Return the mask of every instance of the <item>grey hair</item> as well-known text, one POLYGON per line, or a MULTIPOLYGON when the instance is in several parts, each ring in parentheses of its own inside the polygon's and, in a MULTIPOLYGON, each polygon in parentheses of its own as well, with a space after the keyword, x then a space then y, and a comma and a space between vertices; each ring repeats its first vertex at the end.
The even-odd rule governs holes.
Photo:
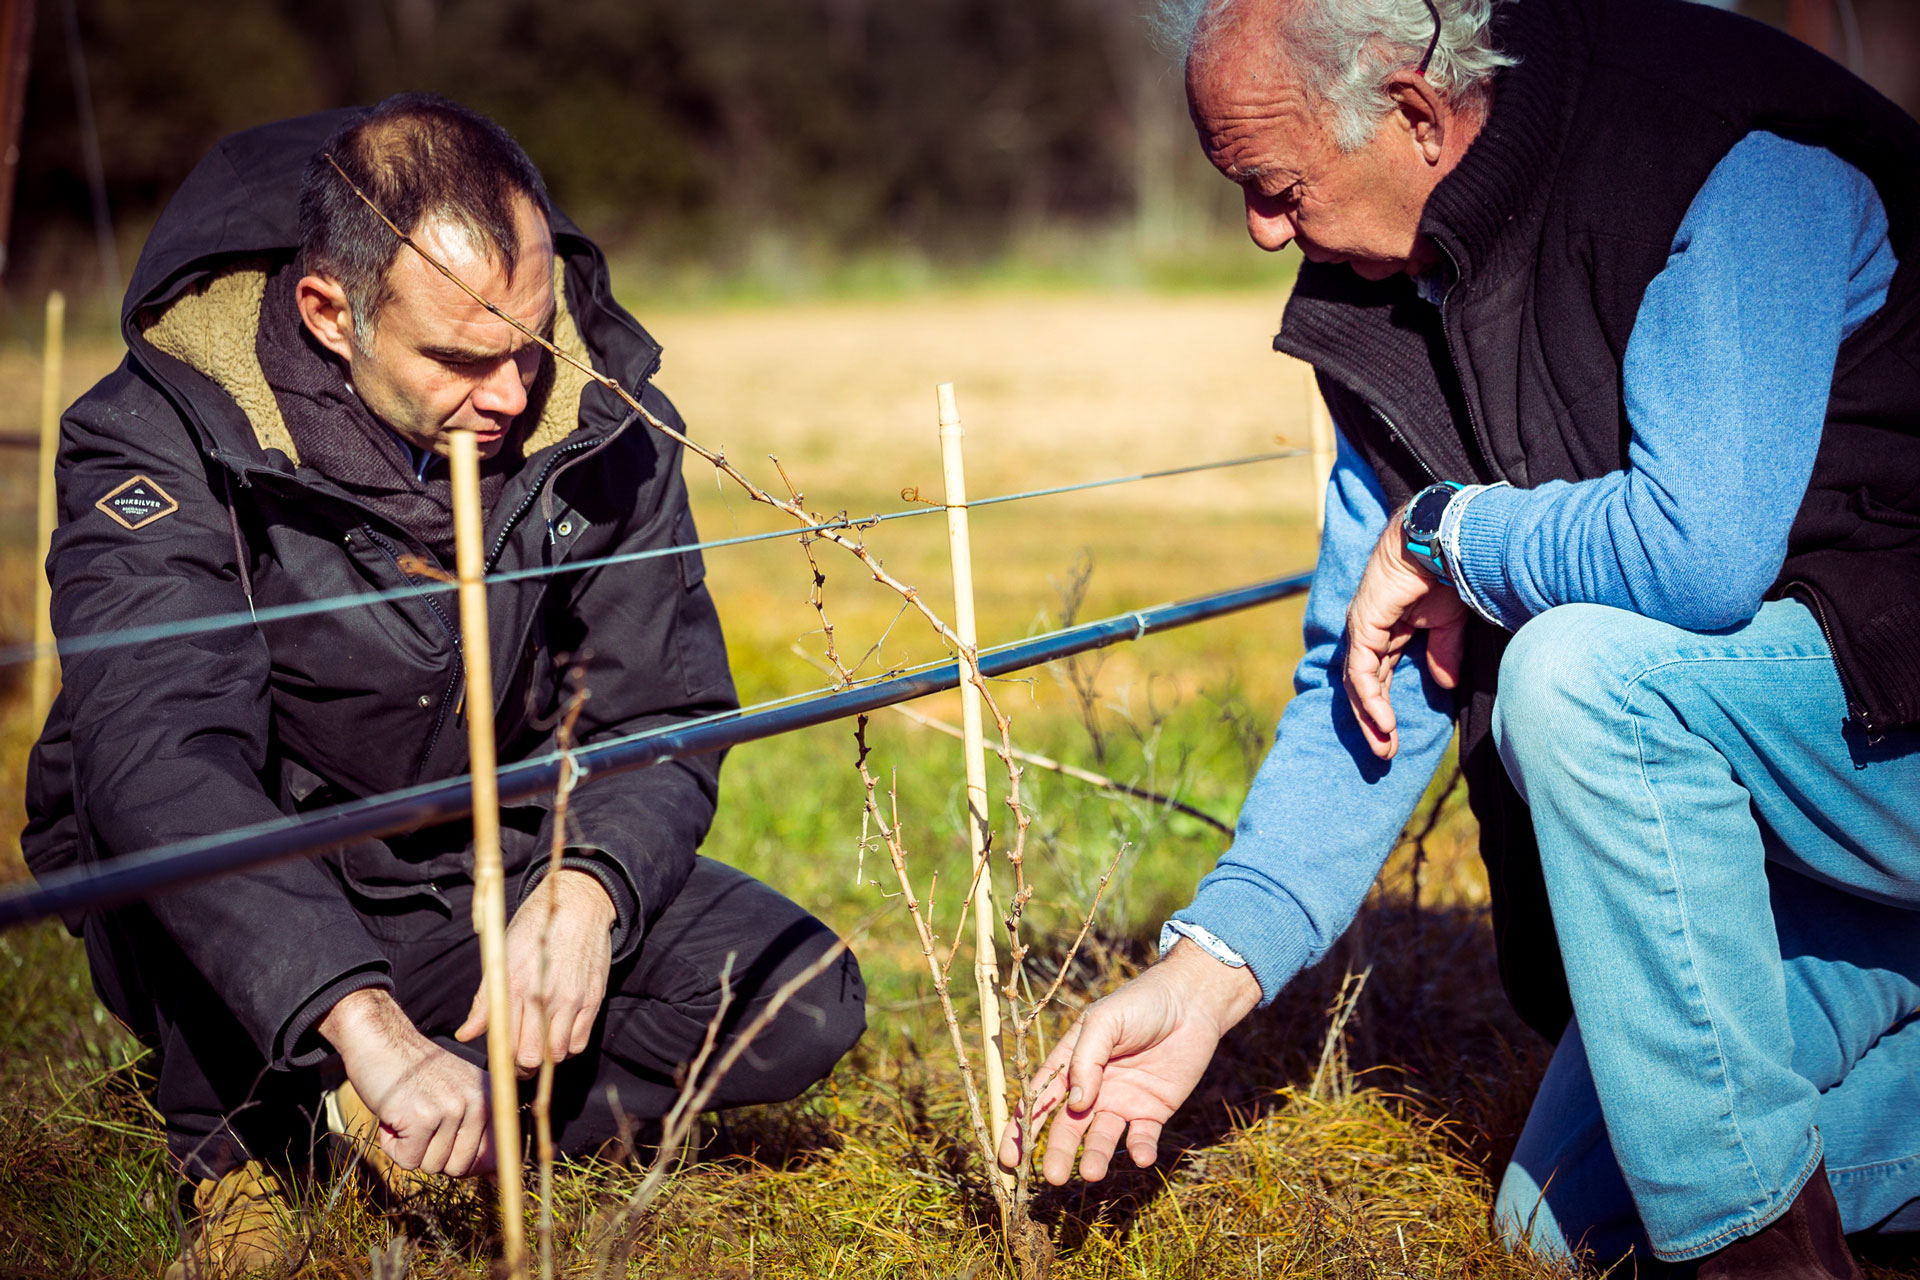
MULTIPOLYGON (((1332 136, 1342 151, 1354 151, 1369 141, 1392 106, 1384 88, 1391 73, 1419 63, 1434 35, 1433 16, 1424 0, 1294 0, 1281 6, 1272 33, 1277 50, 1299 77, 1309 96, 1324 103, 1332 136)), ((1507 0, 1432 0, 1441 18, 1439 37, 1424 75, 1431 85, 1454 105, 1484 103, 1495 72, 1518 61, 1494 47, 1491 29, 1495 9, 1507 0)), ((1221 17, 1244 0, 1157 0, 1151 23, 1162 44, 1182 59, 1205 57, 1210 38, 1221 30, 1221 17)))

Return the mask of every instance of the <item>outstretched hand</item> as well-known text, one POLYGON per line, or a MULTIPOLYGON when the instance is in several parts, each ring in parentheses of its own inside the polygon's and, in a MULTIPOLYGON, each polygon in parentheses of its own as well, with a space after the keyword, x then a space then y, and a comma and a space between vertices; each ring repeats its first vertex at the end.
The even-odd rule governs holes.
POLYGON ((1417 630, 1428 630, 1426 657, 1428 671, 1439 686, 1450 690, 1457 685, 1463 654, 1467 610, 1454 587, 1429 575, 1407 551, 1400 511, 1394 512, 1371 555, 1348 609, 1345 681, 1348 697, 1372 752, 1381 760, 1391 759, 1398 750, 1397 723, 1389 695, 1395 667, 1417 630))
MULTIPOLYGON (((556 1064, 586 1049, 607 988, 611 962, 611 929, 617 914, 601 882, 585 872, 562 869, 547 877, 520 903, 506 932, 507 973, 512 1025, 507 1032, 514 1046, 515 1065, 522 1079, 530 1077, 540 1068, 543 1046, 556 1064)), ((488 1031, 489 1014, 484 983, 454 1038, 464 1043, 488 1031)))
POLYGON ((1140 1168, 1154 1163, 1162 1128, 1197 1085, 1223 1034, 1258 1002, 1261 990, 1249 971, 1224 965, 1184 938, 1157 964, 1095 1004, 1055 1048, 1035 1078, 1040 1085, 1032 1115, 1008 1125, 999 1153, 1003 1165, 1016 1166, 1028 1150, 1027 1127, 1037 1130, 1048 1113, 1060 1107, 1049 1134, 1042 1174, 1055 1186, 1068 1181, 1078 1151, 1080 1175, 1091 1182, 1104 1178, 1124 1134, 1128 1154, 1140 1168))

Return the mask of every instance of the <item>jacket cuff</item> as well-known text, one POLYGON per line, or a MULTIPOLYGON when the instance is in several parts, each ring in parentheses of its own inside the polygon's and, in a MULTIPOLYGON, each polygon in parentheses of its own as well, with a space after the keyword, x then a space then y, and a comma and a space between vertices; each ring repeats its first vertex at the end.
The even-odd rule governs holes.
POLYGON ((1530 616, 1524 603, 1514 591, 1507 570, 1506 551, 1509 531, 1515 510, 1525 500, 1521 492, 1504 483, 1463 488, 1448 505, 1440 529, 1441 550, 1461 600, 1484 619, 1509 631, 1517 630, 1530 616))
POLYGON ((333 980, 304 1002, 287 1023, 276 1041, 272 1067, 282 1070, 310 1066, 324 1059, 333 1050, 315 1028, 338 1002, 355 991, 372 988, 392 991, 393 985, 390 975, 382 961, 378 967, 362 967, 333 980))
POLYGON ((1238 957, 1262 987, 1261 1008, 1269 1005, 1298 973, 1319 958, 1309 941, 1317 934, 1311 921, 1292 898, 1272 893, 1254 881, 1217 870, 1202 882, 1192 904, 1175 913, 1167 928, 1191 938, 1222 963, 1233 964, 1227 955, 1238 957))
MULTIPOLYGON (((612 959, 616 963, 624 959, 637 948, 642 932, 638 925, 641 917, 637 891, 618 862, 609 856, 591 850, 569 849, 563 852, 560 869, 582 872, 591 876, 601 885, 614 906, 616 919, 611 931, 612 959)), ((552 864, 543 857, 529 867, 522 880, 520 899, 521 904, 546 877, 552 864)))

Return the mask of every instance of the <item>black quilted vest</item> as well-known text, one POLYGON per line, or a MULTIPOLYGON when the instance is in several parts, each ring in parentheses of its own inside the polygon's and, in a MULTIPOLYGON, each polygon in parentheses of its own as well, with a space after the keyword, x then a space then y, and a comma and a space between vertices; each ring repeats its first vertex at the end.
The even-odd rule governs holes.
MULTIPOLYGON (((1621 365, 1645 288, 1662 269, 1688 206, 1716 164, 1748 132, 1762 130, 1830 149, 1872 178, 1886 207, 1899 267, 1884 308, 1842 346, 1813 479, 1790 534, 1788 559, 1770 594, 1805 599, 1828 630, 1854 721, 1870 734, 1920 721, 1920 212, 1920 125, 1833 63, 1774 30, 1713 8, 1671 0, 1516 0, 1500 9, 1495 39, 1521 62, 1498 74, 1488 124, 1427 204, 1421 228, 1451 261, 1457 279, 1439 311, 1418 299, 1406 276, 1371 284, 1342 266, 1303 265, 1274 347, 1312 363, 1337 421, 1397 505, 1435 479, 1532 485, 1597 477, 1628 465, 1621 365)), ((1571 1012, 1528 813, 1495 754, 1488 730, 1505 632, 1475 619, 1460 698, 1461 752, 1490 879, 1503 982, 1523 1019, 1555 1038, 1571 1012)), ((1792 209, 1781 210, 1782 235, 1792 236, 1792 209)))

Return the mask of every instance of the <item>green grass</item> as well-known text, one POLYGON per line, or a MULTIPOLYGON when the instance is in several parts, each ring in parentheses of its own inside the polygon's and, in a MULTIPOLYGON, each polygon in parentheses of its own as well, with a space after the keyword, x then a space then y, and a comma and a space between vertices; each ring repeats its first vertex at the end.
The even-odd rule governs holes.
POLYGON ((1224 223, 1166 245, 1142 245, 1126 225, 1056 226, 1035 230, 989 252, 932 257, 908 244, 850 252, 775 234, 765 235, 725 266, 677 256, 662 261, 639 246, 616 255, 623 296, 645 297, 652 306, 755 306, 825 300, 874 300, 934 294, 947 296, 1002 289, 1063 291, 1134 290, 1173 294, 1285 288, 1299 262, 1296 252, 1265 259, 1251 248, 1241 226, 1224 223))

